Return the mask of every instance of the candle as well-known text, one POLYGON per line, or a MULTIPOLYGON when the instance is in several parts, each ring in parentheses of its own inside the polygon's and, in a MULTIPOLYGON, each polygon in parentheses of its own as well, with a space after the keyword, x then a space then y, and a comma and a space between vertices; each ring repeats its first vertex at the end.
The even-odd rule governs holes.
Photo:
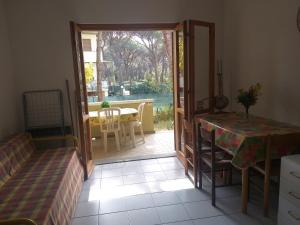
POLYGON ((217 61, 217 74, 222 74, 222 60, 220 59, 218 60, 217 61))

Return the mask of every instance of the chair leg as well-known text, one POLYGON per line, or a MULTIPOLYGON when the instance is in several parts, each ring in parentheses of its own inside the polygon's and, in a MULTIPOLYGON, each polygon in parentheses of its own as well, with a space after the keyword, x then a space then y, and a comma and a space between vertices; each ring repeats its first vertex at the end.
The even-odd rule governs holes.
POLYGON ((115 138, 118 152, 119 150, 120 152, 120 144, 119 131, 115 131, 114 134, 115 132, 115 138))
POLYGON ((133 146, 134 148, 136 143, 135 140, 135 136, 134 125, 130 125, 130 133, 131 139, 133 146))
POLYGON ((122 124, 121 127, 121 138, 123 143, 126 144, 126 135, 127 137, 126 132, 126 128, 125 124, 122 124))
POLYGON ((140 126, 140 130, 142 138, 143 143, 145 143, 145 138, 143 128, 141 124, 140 126))
POLYGON ((107 151, 107 132, 103 132, 103 136, 104 140, 103 138, 104 144, 104 149, 106 153, 107 151))
POLYGON ((224 169, 223 169, 220 175, 220 177, 221 177, 223 181, 223 185, 226 185, 228 181, 227 182, 228 177, 228 173, 227 175, 228 171, 227 171, 224 169))
POLYGON ((211 175, 211 204, 214 206, 216 206, 216 175, 214 170, 212 168, 211 175))
POLYGON ((203 188, 202 183, 202 159, 200 158, 201 156, 200 154, 198 161, 199 159, 198 174, 199 177, 198 178, 199 185, 199 189, 202 189, 203 188))
POLYGON ((197 152, 198 151, 194 150, 194 153, 192 157, 193 161, 193 166, 194 164, 193 169, 194 185, 195 188, 197 188, 198 184, 198 178, 197 174, 198 168, 198 163, 197 159, 198 157, 197 152))
POLYGON ((212 182, 211 186, 212 196, 212 205, 215 206, 216 191, 215 190, 215 171, 213 168, 211 171, 211 176, 212 182))
POLYGON ((233 181, 233 168, 234 167, 230 166, 229 175, 229 184, 232 185, 233 181))
POLYGON ((201 126, 199 123, 197 127, 198 143, 198 153, 197 155, 198 159, 197 164, 198 162, 198 169, 197 174, 198 172, 197 176, 198 176, 199 189, 202 189, 202 160, 201 158, 202 154, 201 156, 202 150, 202 143, 201 130, 201 126))
POLYGON ((250 201, 250 197, 251 191, 250 193, 251 190, 251 186, 250 188, 251 183, 251 179, 250 181, 251 175, 251 167, 249 167, 248 170, 248 202, 250 201))

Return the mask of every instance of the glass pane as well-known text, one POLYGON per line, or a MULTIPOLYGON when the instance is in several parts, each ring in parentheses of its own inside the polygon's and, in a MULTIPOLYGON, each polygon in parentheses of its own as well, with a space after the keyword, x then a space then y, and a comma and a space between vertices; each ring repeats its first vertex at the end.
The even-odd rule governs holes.
POLYGON ((194 53, 195 60, 194 67, 195 75, 194 73, 195 81, 196 86, 195 87, 195 108, 198 113, 209 108, 209 27, 199 26, 196 25, 194 28, 194 48, 195 46, 194 53))
POLYGON ((86 90, 84 81, 84 77, 83 75, 84 71, 82 71, 82 67, 81 56, 82 53, 81 48, 82 50, 81 34, 78 32, 76 32, 77 37, 76 38, 77 40, 76 45, 77 51, 77 60, 79 81, 80 89, 80 97, 82 109, 82 113, 85 114, 87 113, 85 111, 86 107, 86 103, 85 94, 86 90))
POLYGON ((184 108, 184 36, 183 31, 179 31, 178 34, 178 71, 179 75, 178 75, 179 97, 180 97, 179 101, 179 106, 182 108, 184 108))

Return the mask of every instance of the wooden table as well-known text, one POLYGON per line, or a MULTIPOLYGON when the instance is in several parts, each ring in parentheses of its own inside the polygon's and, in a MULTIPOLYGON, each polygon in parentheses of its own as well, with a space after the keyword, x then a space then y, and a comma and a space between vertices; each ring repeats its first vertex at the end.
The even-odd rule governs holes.
POLYGON ((269 179, 271 159, 279 158, 285 155, 296 153, 300 148, 300 127, 293 126, 289 124, 283 123, 268 119, 252 116, 246 118, 245 114, 237 113, 222 113, 218 114, 210 114, 197 116, 195 120, 196 124, 200 125, 209 132, 215 130, 216 137, 215 141, 217 146, 229 152, 233 157, 232 164, 242 170, 242 212, 247 214, 248 192, 248 185, 249 167, 256 165, 257 162, 265 161, 264 204, 264 209, 266 212, 268 205, 269 179))

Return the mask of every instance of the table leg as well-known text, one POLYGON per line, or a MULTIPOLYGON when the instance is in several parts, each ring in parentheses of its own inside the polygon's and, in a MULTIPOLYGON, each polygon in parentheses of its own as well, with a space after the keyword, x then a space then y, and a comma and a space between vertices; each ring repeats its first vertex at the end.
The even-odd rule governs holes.
POLYGON ((242 168, 242 213, 247 214, 248 195, 249 189, 248 191, 249 185, 248 186, 249 179, 248 179, 249 177, 249 170, 248 168, 244 168, 243 170, 242 168))
POLYGON ((265 168, 264 185, 264 216, 268 216, 269 202, 269 192, 270 180, 271 162, 271 138, 269 137, 267 141, 266 157, 265 162, 265 168))
POLYGON ((132 123, 130 123, 130 133, 132 144, 134 148, 136 147, 135 144, 135 135, 134 124, 132 123))
POLYGON ((121 126, 121 133, 122 135, 121 136, 122 142, 125 146, 126 144, 126 140, 127 134, 126 129, 126 125, 123 123, 121 126))

